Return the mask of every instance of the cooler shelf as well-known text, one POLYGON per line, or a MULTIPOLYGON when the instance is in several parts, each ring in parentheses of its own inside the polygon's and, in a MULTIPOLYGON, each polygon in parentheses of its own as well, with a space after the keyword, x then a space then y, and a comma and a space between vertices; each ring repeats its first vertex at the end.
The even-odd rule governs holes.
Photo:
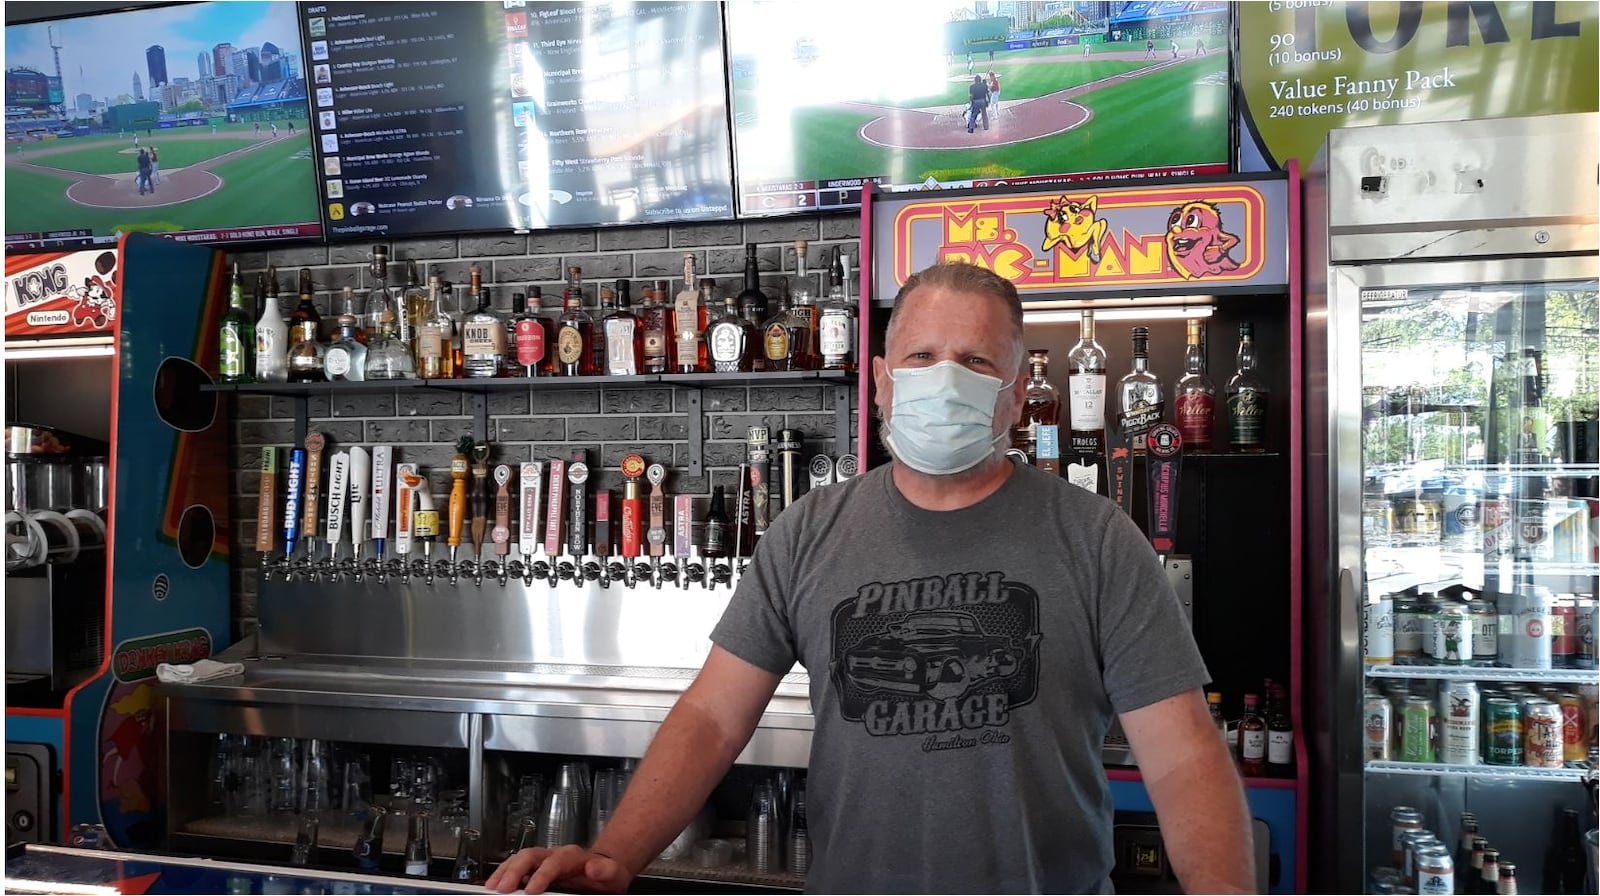
POLYGON ((1590 768, 1570 766, 1558 769, 1515 766, 1473 765, 1459 765, 1389 761, 1368 761, 1365 765, 1365 771, 1369 774, 1382 774, 1428 776, 1454 776, 1484 779, 1544 781, 1581 781, 1594 772, 1590 768))
POLYGON ((1556 683, 1592 683, 1600 677, 1600 673, 1593 669, 1559 669, 1543 670, 1488 667, 1405 666, 1399 665, 1373 665, 1366 668, 1368 678, 1390 678, 1456 680, 1512 681, 1556 683))

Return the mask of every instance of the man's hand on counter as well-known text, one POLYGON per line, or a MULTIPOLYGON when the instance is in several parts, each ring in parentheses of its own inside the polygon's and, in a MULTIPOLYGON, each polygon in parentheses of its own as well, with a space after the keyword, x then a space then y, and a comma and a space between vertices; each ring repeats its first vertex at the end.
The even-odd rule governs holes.
POLYGON ((507 893, 515 891, 526 882, 523 892, 542 893, 554 887, 559 890, 573 892, 621 893, 626 891, 632 877, 620 863, 608 856, 572 844, 555 848, 527 848, 514 853, 488 878, 486 885, 489 890, 507 893))

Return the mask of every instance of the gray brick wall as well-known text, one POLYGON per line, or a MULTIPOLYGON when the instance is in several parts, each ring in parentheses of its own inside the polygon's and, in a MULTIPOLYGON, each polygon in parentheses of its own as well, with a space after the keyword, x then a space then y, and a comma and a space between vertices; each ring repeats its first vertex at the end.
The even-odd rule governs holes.
MULTIPOLYGON (((756 424, 800 429, 806 436, 805 455, 838 453, 827 386, 794 384, 700 388, 705 472, 689 477, 687 386, 536 388, 492 393, 487 400, 494 462, 514 463, 569 456, 579 448, 586 449, 598 488, 621 488, 620 460, 633 451, 669 466, 668 493, 698 495, 701 512, 714 484, 732 485, 744 456, 745 429, 756 424)), ((772 294, 780 278, 794 275, 793 240, 809 240, 808 264, 814 275, 835 244, 857 262, 860 218, 852 214, 740 222, 501 235, 424 238, 389 242, 393 276, 399 276, 405 260, 415 258, 424 281, 435 272, 456 284, 466 284, 470 267, 477 263, 500 311, 509 311, 511 293, 538 283, 544 290, 547 307, 558 302, 567 265, 581 265, 588 280, 679 278, 683 252, 695 253, 698 275, 716 278, 720 292, 740 290, 745 241, 757 242, 764 288, 772 294)), ((423 466, 441 509, 450 488, 448 466, 456 439, 474 429, 470 411, 460 394, 407 390, 307 398, 310 425, 339 446, 391 444, 399 461, 423 466)), ((289 447, 294 428, 295 401, 287 398, 248 395, 235 398, 232 454, 235 537, 233 613, 236 638, 255 629, 258 558, 254 548, 261 447, 289 447)), ((366 268, 371 242, 238 253, 231 257, 253 285, 256 273, 277 265, 282 311, 292 309, 298 267, 311 268, 318 310, 331 321, 344 285, 363 290, 371 284, 366 268)))

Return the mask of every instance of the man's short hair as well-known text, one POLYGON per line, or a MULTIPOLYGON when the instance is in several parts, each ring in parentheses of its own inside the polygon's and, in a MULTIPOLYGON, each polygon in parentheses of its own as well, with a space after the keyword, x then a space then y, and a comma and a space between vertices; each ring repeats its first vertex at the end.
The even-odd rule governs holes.
POLYGON ((1023 310, 1018 292, 1012 282, 981 266, 965 262, 946 262, 933 265, 910 276, 897 293, 886 330, 885 344, 891 339, 906 298, 915 289, 925 286, 941 287, 956 292, 971 294, 1002 303, 1012 326, 1016 361, 1019 368, 1026 356, 1023 326, 1023 310))

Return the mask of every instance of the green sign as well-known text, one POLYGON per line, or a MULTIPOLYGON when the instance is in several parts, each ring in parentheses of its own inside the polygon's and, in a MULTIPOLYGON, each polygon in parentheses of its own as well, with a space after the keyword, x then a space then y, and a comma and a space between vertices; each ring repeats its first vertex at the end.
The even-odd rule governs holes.
MULTIPOLYGON (((1596 111, 1600 63, 1600 4, 1570 0, 1555 2, 1288 2, 1273 0, 1236 6, 1239 25, 1239 77, 1244 100, 1242 142, 1253 140, 1269 167, 1281 167, 1289 158, 1308 163, 1332 128, 1596 111)), ((1249 160, 1248 148, 1241 146, 1241 159, 1249 160)))

